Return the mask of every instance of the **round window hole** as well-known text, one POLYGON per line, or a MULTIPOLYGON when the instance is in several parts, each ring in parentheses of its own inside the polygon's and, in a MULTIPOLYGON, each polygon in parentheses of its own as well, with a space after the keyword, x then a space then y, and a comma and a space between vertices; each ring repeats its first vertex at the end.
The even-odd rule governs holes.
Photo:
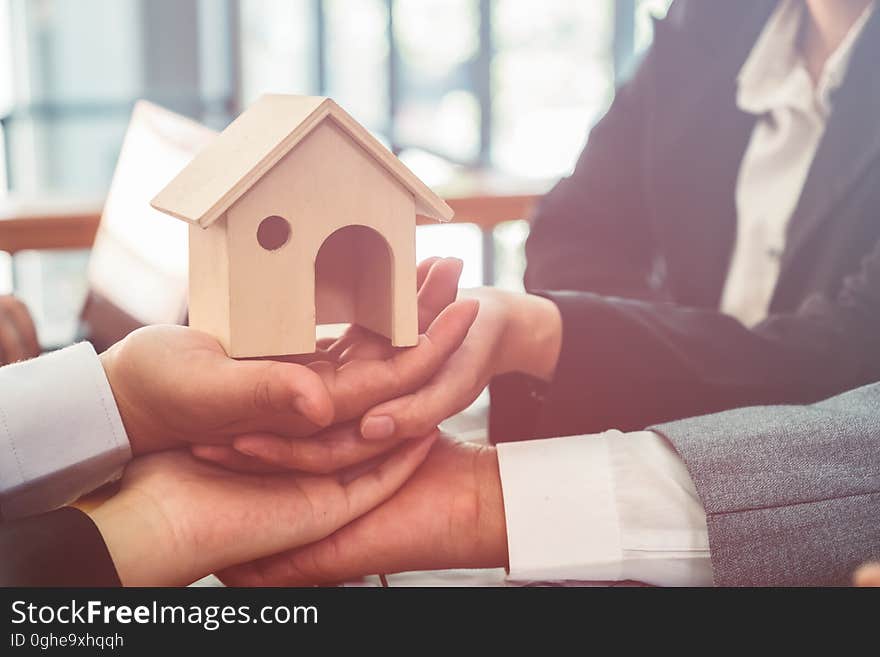
POLYGON ((275 215, 267 217, 260 222, 257 232, 257 241, 265 250, 277 250, 286 244, 290 238, 291 230, 289 222, 281 216, 275 215))

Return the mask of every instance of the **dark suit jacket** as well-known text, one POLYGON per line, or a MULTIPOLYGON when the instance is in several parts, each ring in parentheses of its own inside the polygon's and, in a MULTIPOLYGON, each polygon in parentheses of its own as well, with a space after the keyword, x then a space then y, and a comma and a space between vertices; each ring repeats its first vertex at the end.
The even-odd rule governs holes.
POLYGON ((119 586, 120 584, 113 562, 100 533, 88 515, 72 507, 64 507, 52 512, 0 524, 0 586, 6 587, 17 586, 119 586))
POLYGON ((665 20, 656 24, 655 41, 632 80, 620 89, 609 112, 594 129, 571 177, 563 180, 539 203, 527 245, 526 288, 553 298, 563 315, 563 347, 555 380, 543 390, 519 376, 502 377, 493 383, 491 429, 495 440, 645 427, 650 423, 754 404, 811 402, 880 379, 880 74, 880 11, 873 15, 855 48, 846 79, 833 98, 832 114, 789 228, 778 281, 767 320, 751 330, 717 310, 736 236, 735 190, 738 170, 756 119, 736 108, 736 77, 775 5, 775 0, 677 0, 665 20))

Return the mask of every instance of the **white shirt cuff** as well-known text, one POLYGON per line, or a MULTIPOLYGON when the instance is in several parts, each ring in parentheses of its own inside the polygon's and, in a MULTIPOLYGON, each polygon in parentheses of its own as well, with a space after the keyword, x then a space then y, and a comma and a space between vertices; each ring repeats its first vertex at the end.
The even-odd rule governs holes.
POLYGON ((110 387, 99 359, 90 343, 81 343, 28 361, 0 368, 0 518, 11 519, 41 513, 63 505, 119 476, 132 452, 110 387))
POLYGON ((686 466, 672 446, 665 438, 651 431, 642 431, 623 434, 615 430, 604 434, 608 436, 610 464, 615 484, 617 505, 621 527, 620 532, 623 551, 623 575, 625 579, 665 586, 712 586, 713 580, 705 512, 686 466))
POLYGON ((560 438, 499 444, 497 449, 507 526, 510 578, 520 580, 620 580, 622 559, 619 522, 606 440, 574 436, 560 438))
POLYGON ((635 581, 668 586, 703 586, 713 584, 705 514, 687 469, 672 447, 661 436, 649 431, 624 434, 616 430, 600 434, 501 444, 497 447, 507 526, 510 578, 518 580, 635 581))

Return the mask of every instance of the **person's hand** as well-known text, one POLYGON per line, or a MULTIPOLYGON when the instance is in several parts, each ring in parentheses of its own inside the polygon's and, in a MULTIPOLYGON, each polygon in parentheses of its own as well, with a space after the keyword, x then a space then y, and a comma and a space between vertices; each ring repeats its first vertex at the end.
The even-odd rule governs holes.
MULTIPOLYGON (((236 436, 269 434, 290 437, 310 435, 327 424, 357 417, 372 405, 413 390, 424 384, 462 343, 476 314, 477 304, 471 300, 447 304, 420 336, 418 346, 384 354, 385 358, 359 358, 344 362, 317 361, 306 364, 269 360, 230 360, 214 337, 186 327, 152 326, 137 330, 102 354, 101 359, 135 455, 188 444, 222 445, 230 443, 236 436)), ((438 289, 454 293, 459 269, 450 276, 439 276, 440 285, 428 286, 434 298, 438 289)))
MULTIPOLYGON (((459 281, 463 267, 463 262, 456 258, 431 257, 417 264, 417 306, 419 333, 423 333, 446 307, 456 301, 459 281)), ((356 359, 387 359, 397 351, 386 338, 357 325, 350 325, 339 338, 319 341, 319 351, 311 360, 322 360, 331 362, 339 366, 356 359)))
MULTIPOLYGON (((418 303, 421 338, 416 348, 393 349, 388 339, 356 326, 350 327, 342 337, 325 345, 317 354, 298 359, 321 376, 330 391, 334 407, 334 422, 341 423, 358 419, 372 406, 417 389, 442 368, 445 361, 461 345, 477 312, 477 304, 474 300, 455 301, 462 264, 460 260, 434 258, 421 263, 418 268, 418 303)), ((196 456, 239 471, 273 471, 284 468, 312 472, 326 472, 371 457, 393 447, 400 438, 382 441, 364 441, 347 427, 312 436, 319 427, 309 426, 283 432, 249 432, 234 439, 232 446, 196 445, 192 450, 196 456)), ((429 426, 423 435, 434 428, 429 426)))
POLYGON ((854 584, 859 587, 880 587, 880 563, 867 563, 860 567, 856 572, 854 576, 854 584))
POLYGON ((38 356, 41 352, 37 338, 35 326, 27 308, 20 300, 11 295, 1 295, 0 300, 0 366, 38 356))
POLYGON ((335 409, 334 422, 342 422, 360 418, 366 410, 379 403, 416 390, 430 380, 444 365, 449 357, 460 347, 476 317, 479 303, 472 299, 456 301, 457 286, 462 264, 458 259, 432 259, 418 267, 420 285, 418 290, 419 342, 414 348, 392 348, 388 339, 354 325, 334 344, 310 359, 309 366, 321 375, 331 392, 335 409))
POLYGON ((202 459, 235 471, 261 473, 295 471, 316 474, 326 474, 355 465, 389 451, 403 441, 396 439, 381 441, 367 441, 362 438, 356 421, 332 426, 309 436, 290 438, 269 434, 252 434, 239 437, 233 440, 234 447, 207 445, 194 445, 191 449, 192 453, 202 459))
POLYGON ((422 462, 437 434, 408 443, 375 468, 338 476, 270 475, 247 475, 229 472, 199 461, 184 451, 170 451, 136 459, 127 467, 119 493, 90 513, 107 546, 123 586, 158 586, 185 585, 224 567, 320 540, 376 506, 395 492, 422 462))
POLYGON ((296 586, 320 583, 333 583, 377 572, 388 573, 416 570, 451 568, 497 567, 507 565, 506 529, 497 457, 494 449, 441 438, 434 446, 424 463, 391 499, 322 541, 307 546, 232 567, 217 574, 226 584, 238 586, 296 586))
POLYGON ((428 428, 464 409, 474 401, 494 376, 515 371, 523 372, 547 380, 552 378, 561 346, 561 316, 555 304, 541 297, 503 291, 492 287, 462 292, 463 297, 479 300, 479 312, 465 340, 426 385, 410 393, 377 405, 365 413, 361 422, 362 435, 369 440, 385 440, 423 434, 428 428))
POLYGON ((174 326, 150 326, 135 331, 100 356, 134 454, 138 455, 191 443, 228 443, 235 435, 257 431, 277 432, 294 431, 302 427, 328 424, 333 418, 332 400, 322 378, 310 368, 299 364, 264 361, 238 361, 229 358, 216 340, 207 334, 186 327, 174 326))

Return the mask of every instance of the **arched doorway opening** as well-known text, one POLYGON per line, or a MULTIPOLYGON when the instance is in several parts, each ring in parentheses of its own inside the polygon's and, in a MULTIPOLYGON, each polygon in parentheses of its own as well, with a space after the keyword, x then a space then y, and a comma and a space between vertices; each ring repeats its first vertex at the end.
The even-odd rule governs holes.
POLYGON ((391 249, 384 237, 372 228, 360 225, 351 225, 339 229, 326 238, 319 250, 315 262, 315 304, 317 324, 355 323, 390 338, 392 322, 392 254, 391 249))

